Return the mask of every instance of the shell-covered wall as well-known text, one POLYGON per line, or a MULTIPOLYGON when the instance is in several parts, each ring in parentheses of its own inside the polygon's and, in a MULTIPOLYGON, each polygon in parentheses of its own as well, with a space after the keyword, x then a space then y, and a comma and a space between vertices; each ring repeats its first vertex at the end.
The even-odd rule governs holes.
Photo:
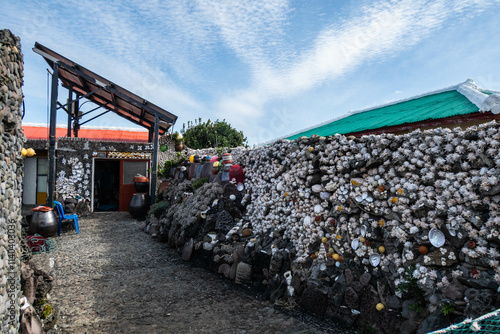
MULTIPOLYGON (((499 285, 500 281, 500 216, 500 137, 499 124, 493 122, 468 129, 434 129, 397 136, 390 134, 366 136, 359 138, 342 136, 301 138, 295 141, 282 140, 265 147, 254 149, 234 148, 231 152, 234 161, 245 170, 245 193, 236 199, 246 208, 242 219, 233 219, 235 226, 222 242, 232 243, 231 232, 243 236, 244 228, 252 231, 253 239, 236 238, 235 244, 247 240, 247 247, 264 250, 264 242, 274 246, 264 253, 271 255, 266 284, 276 284, 276 292, 284 285, 288 290, 280 295, 296 298, 302 305, 319 313, 367 323, 390 332, 415 332, 420 323, 419 333, 438 328, 437 318, 445 328, 447 320, 478 316, 500 307, 499 285), (290 272, 282 268, 286 257, 290 272), (269 277, 270 271, 277 275, 273 280, 269 277), (276 259, 279 269, 273 268, 276 259)), ((221 254, 214 255, 212 260, 220 265, 221 254)), ((256 255, 247 261, 255 264, 261 256, 256 255)))
POLYGON ((19 38, 15 37, 9 30, 0 30, 0 162, 1 166, 0 171, 0 275, 1 279, 0 284, 0 333, 17 333, 19 326, 20 272, 20 248, 19 244, 21 228, 20 224, 21 216, 23 164, 21 150, 26 140, 21 126, 23 93, 22 95, 23 75, 23 57, 19 38))

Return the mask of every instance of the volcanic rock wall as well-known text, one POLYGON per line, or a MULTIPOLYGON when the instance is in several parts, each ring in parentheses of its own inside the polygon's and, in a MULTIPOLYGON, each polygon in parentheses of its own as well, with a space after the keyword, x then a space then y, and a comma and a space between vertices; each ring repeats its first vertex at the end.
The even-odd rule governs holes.
POLYGON ((19 242, 21 227, 20 223, 21 219, 22 186, 23 164, 21 152, 25 139, 21 126, 23 97, 21 88, 23 84, 23 56, 20 51, 20 40, 8 30, 0 30, 0 165, 0 273, 1 280, 0 285, 0 333, 17 333, 19 325, 20 273, 20 251, 19 242))
POLYGON ((169 210, 157 220, 159 236, 184 253, 191 248, 210 259, 213 269, 237 281, 265 287, 270 300, 285 299, 292 300, 317 313, 376 328, 386 332, 426 332, 469 317, 476 317, 500 307, 499 285, 500 281, 500 217, 500 135, 499 124, 493 123, 464 130, 436 129, 397 136, 390 134, 357 138, 344 136, 301 138, 295 141, 281 140, 267 147, 250 150, 238 149, 231 151, 234 161, 244 167, 246 174, 245 190, 238 192, 234 186, 210 184, 195 190, 188 181, 172 185, 162 196, 172 203, 169 210))

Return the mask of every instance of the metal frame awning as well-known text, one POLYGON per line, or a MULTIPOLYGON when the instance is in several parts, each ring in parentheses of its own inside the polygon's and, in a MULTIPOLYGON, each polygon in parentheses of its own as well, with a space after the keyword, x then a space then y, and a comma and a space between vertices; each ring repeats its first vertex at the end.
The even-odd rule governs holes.
MULTIPOLYGON (((133 93, 117 85, 82 66, 61 55, 38 43, 35 43, 34 52, 42 56, 53 70, 56 63, 59 65, 59 79, 64 87, 76 93, 79 98, 85 98, 102 107, 138 125, 145 127, 151 131, 154 129, 155 119, 156 114, 166 123, 160 122, 159 129, 160 134, 164 134, 177 119, 176 116, 133 93)), ((66 104, 60 107, 66 107, 66 104)))
POLYGON ((55 184, 55 176, 56 118, 57 110, 61 108, 68 114, 68 137, 71 137, 71 123, 74 123, 73 127, 75 136, 78 136, 79 126, 105 114, 111 111, 119 116, 148 129, 150 141, 154 144, 151 179, 151 202, 155 204, 155 197, 157 176, 158 146, 158 138, 160 134, 164 134, 177 120, 176 116, 150 102, 102 77, 82 66, 36 42, 33 51, 42 56, 53 70, 52 77, 50 111, 48 191, 47 205, 52 207, 55 184), (107 109, 104 112, 80 124, 79 101, 84 98, 99 106, 86 114, 101 108, 107 109), (59 79, 64 87, 68 89, 69 95, 67 103, 63 104, 57 101, 59 79), (73 93, 77 95, 73 99, 73 93))

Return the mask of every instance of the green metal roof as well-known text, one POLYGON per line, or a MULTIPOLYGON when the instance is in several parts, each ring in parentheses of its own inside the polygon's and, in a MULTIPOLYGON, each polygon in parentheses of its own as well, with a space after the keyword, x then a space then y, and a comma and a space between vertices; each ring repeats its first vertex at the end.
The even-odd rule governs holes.
POLYGON ((292 140, 305 136, 309 137, 314 134, 322 136, 331 136, 337 134, 345 134, 381 128, 389 126, 393 126, 433 119, 438 119, 452 116, 463 115, 478 112, 479 108, 463 95, 456 90, 450 90, 413 99, 406 101, 355 113, 329 123, 309 129, 286 138, 292 140))

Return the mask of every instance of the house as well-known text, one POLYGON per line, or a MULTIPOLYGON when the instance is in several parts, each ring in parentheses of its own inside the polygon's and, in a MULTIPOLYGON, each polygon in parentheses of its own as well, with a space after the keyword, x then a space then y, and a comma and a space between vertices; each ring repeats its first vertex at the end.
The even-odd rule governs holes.
POLYGON ((465 128, 500 118, 500 92, 492 91, 478 88, 472 79, 468 80, 460 84, 436 91, 379 106, 352 112, 340 117, 285 136, 286 139, 294 140, 303 136, 309 137, 313 135, 328 136, 339 134, 357 136, 385 133, 403 134, 418 129, 422 130, 440 127, 460 127, 465 128))
POLYGON ((134 189, 133 179, 136 174, 150 176, 151 200, 154 204, 156 190, 159 136, 166 133, 169 128, 175 124, 177 116, 46 47, 36 42, 33 51, 43 57, 49 66, 51 75, 50 120, 48 127, 24 123, 23 128, 28 139, 27 146, 36 150, 37 154, 34 158, 27 158, 25 166, 23 204, 45 204, 52 207, 54 199, 64 200, 69 197, 88 202, 92 210, 114 210, 127 211, 134 189), (113 113, 143 128, 143 130, 91 128, 83 125, 109 112, 113 113), (67 115, 67 127, 57 126, 57 110, 64 110, 67 115), (59 101, 58 93, 60 86, 68 91, 67 99, 59 101), (81 107, 89 101, 96 107, 84 112, 81 107), (100 114, 88 116, 99 110, 100 114))
MULTIPOLYGON (((81 138, 65 137, 67 130, 64 126, 56 126, 56 133, 58 140, 56 163, 56 195, 63 198, 74 197, 87 201, 93 210, 100 211, 116 210, 127 211, 130 200, 134 192, 133 177, 138 173, 149 177, 153 148, 153 144, 148 142, 148 131, 141 129, 96 128, 88 127, 80 129, 81 138)), ((24 162, 25 170, 23 181, 23 204, 32 205, 43 205, 47 202, 48 190, 48 138, 49 128, 44 124, 23 124, 23 130, 27 139, 26 146, 35 149, 37 155, 26 157, 24 162)))

